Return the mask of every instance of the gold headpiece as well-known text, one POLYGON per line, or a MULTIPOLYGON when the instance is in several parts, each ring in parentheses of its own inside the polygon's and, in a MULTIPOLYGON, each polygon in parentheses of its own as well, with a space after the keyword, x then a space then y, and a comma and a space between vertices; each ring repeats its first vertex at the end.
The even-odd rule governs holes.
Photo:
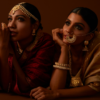
POLYGON ((33 15, 24 7, 20 4, 24 4, 26 2, 21 2, 23 3, 19 3, 19 4, 14 6, 11 10, 9 14, 10 14, 12 10, 13 12, 13 14, 18 10, 20 9, 24 14, 28 15, 28 17, 31 17, 37 21, 39 20, 33 15))

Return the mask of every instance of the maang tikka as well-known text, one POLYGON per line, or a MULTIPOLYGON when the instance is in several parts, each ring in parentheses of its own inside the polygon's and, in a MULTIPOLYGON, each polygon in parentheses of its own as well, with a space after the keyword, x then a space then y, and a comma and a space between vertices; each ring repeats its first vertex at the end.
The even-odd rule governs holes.
POLYGON ((29 19, 31 17, 37 21, 38 21, 38 17, 37 19, 33 14, 31 14, 24 6, 20 5, 26 3, 24 2, 20 3, 19 4, 14 6, 9 13, 10 14, 12 10, 13 15, 17 10, 21 10, 24 14, 28 15, 29 19))

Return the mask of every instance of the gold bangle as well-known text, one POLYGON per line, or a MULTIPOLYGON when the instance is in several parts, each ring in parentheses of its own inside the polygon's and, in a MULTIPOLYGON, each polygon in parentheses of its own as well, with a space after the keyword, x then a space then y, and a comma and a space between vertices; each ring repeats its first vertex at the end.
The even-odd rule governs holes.
POLYGON ((63 66, 53 65, 53 66, 54 68, 66 70, 70 70, 72 68, 63 66))
POLYGON ((55 65, 66 67, 69 67, 69 64, 64 64, 56 62, 55 61, 55 65))

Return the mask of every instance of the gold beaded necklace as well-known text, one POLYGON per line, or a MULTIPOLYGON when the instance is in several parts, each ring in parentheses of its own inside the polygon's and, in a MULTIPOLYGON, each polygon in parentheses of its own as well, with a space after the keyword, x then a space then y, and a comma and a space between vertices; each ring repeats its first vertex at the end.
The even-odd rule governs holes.
MULTIPOLYGON (((73 76, 72 74, 71 61, 71 56, 70 45, 69 48, 69 62, 70 70, 70 74, 71 78, 70 87, 76 87, 83 86, 83 84, 80 77, 76 75, 77 76, 73 76)), ((81 70, 77 73, 79 74, 81 70)))

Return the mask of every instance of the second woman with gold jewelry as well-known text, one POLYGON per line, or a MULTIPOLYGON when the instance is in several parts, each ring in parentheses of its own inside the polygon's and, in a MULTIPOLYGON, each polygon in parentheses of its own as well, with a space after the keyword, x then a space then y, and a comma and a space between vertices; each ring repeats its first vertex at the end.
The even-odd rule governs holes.
POLYGON ((97 31, 98 19, 95 13, 91 10, 87 8, 82 7, 78 7, 78 8, 73 9, 68 16, 62 29, 59 28, 52 30, 53 40, 57 43, 58 43, 61 49, 61 51, 58 61, 59 62, 55 62, 54 69, 51 80, 50 85, 51 90, 46 89, 41 87, 36 88, 31 90, 30 96, 35 98, 38 100, 46 100, 51 99, 51 100, 60 98, 61 99, 65 97, 67 100, 67 98, 91 96, 97 94, 100 90, 100 33, 98 32, 97 31))

